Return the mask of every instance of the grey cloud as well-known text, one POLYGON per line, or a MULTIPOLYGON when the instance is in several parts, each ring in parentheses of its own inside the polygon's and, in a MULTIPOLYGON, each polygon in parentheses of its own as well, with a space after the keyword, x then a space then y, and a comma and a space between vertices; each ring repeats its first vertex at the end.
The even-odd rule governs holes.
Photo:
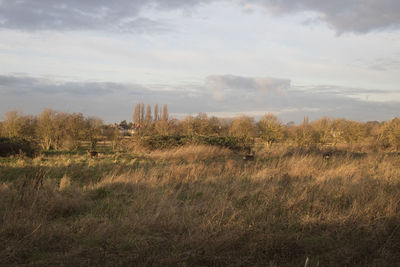
POLYGON ((229 81, 219 83, 234 89, 224 94, 224 99, 216 99, 210 89, 203 84, 149 85, 91 82, 62 82, 53 80, 21 76, 0 76, 0 116, 13 109, 19 109, 26 113, 37 114, 44 108, 73 112, 81 112, 88 115, 99 116, 107 122, 113 122, 131 119, 134 105, 138 102, 143 102, 147 104, 168 103, 170 114, 196 114, 200 112, 206 112, 212 114, 225 114, 221 116, 248 114, 252 116, 258 116, 268 112, 274 112, 284 121, 292 121, 301 122, 304 116, 308 116, 312 120, 325 116, 338 118, 342 117, 355 120, 387 120, 400 115, 400 102, 384 102, 364 101, 353 96, 358 94, 371 93, 378 93, 378 90, 367 90, 360 88, 348 88, 328 85, 303 87, 294 86, 285 89, 285 94, 267 93, 261 90, 266 89, 249 81, 253 81, 258 78, 233 78, 223 79, 224 76, 209 76, 206 80, 229 81), (234 80, 239 81, 239 85, 234 84, 234 80))
POLYGON ((332 1, 310 0, 299 0, 295 1, 289 0, 242 0, 242 3, 251 3, 260 4, 267 8, 270 12, 277 14, 288 14, 296 12, 309 11, 317 12, 320 19, 325 21, 335 29, 339 34, 346 32, 364 33, 376 30, 391 28, 399 28, 400 24, 400 1, 396 0, 338 0, 332 1))
POLYGON ((290 86, 290 80, 286 79, 273 78, 267 77, 244 77, 232 75, 213 75, 206 78, 206 85, 216 88, 240 90, 248 90, 271 91, 279 91, 288 89, 290 86))
POLYGON ((311 92, 323 95, 334 95, 347 97, 350 96, 359 96, 369 94, 377 94, 381 95, 392 94, 399 94, 399 92, 390 90, 374 89, 359 88, 353 87, 349 87, 329 85, 317 85, 313 86, 296 86, 295 88, 298 90, 313 91, 311 92))
POLYGON ((118 92, 123 92, 129 94, 141 94, 145 91, 143 86, 135 84, 125 85, 117 83, 105 82, 106 83, 94 82, 61 82, 48 79, 36 78, 24 76, 14 76, 0 75, 0 93, 19 96, 37 94, 57 95, 90 96, 104 96, 118 92))
POLYGON ((129 84, 106 82, 62 82, 55 80, 21 76, 12 76, 0 75, 0 117, 8 111, 14 109, 18 109, 26 113, 37 114, 44 108, 73 112, 81 112, 90 115, 98 116, 104 119, 108 122, 113 122, 125 119, 130 120, 134 105, 138 102, 143 102, 151 104, 160 103, 167 103, 172 107, 169 112, 173 113, 182 110, 185 112, 190 113, 202 111, 203 109, 213 111, 213 103, 207 103, 209 95, 202 90, 204 86, 198 85, 179 85, 175 86, 163 85, 151 85, 129 84), (187 88, 192 88, 192 90, 184 90, 187 88))
MULTIPOLYGON (((168 26, 164 23, 147 18, 141 16, 141 11, 148 6, 158 9, 190 9, 202 4, 220 1, 222 0, 117 0, 110 1, 106 0, 17 0, 13 1, 0 1, 0 28, 28 30, 96 30, 129 32, 168 31, 168 26)), ((305 11, 312 11, 318 13, 318 19, 325 21, 339 33, 347 32, 364 33, 381 29, 396 28, 400 27, 400 1, 396 0, 338 0, 332 1, 310 0, 236 0, 232 3, 255 4, 264 6, 272 13, 282 15, 305 11)))
POLYGON ((374 70, 379 71, 396 70, 400 69, 400 60, 398 59, 379 58, 377 60, 376 58, 373 62, 369 63, 368 68, 374 70))
POLYGON ((269 77, 244 77, 232 75, 214 75, 208 76, 205 80, 205 87, 210 90, 211 90, 215 99, 220 100, 224 99, 226 95, 234 93, 243 93, 244 96, 249 96, 259 93, 266 93, 270 92, 279 93, 284 93, 290 86, 290 80, 286 79, 273 78, 269 77))
POLYGON ((344 91, 341 95, 339 92, 327 93, 329 92, 322 93, 323 90, 314 91, 318 86, 311 86, 313 87, 300 89, 296 88, 288 92, 288 96, 286 103, 285 103, 288 107, 301 109, 303 107, 309 107, 315 110, 311 110, 307 112, 298 112, 283 114, 281 117, 286 120, 300 121, 304 116, 308 116, 312 120, 325 116, 336 118, 344 118, 363 121, 376 120, 387 120, 399 116, 400 113, 399 102, 390 102, 364 101, 357 98, 349 97, 344 91))
POLYGON ((56 1, 50 0, 19 0, 17 1, 0 1, 0 28, 28 30, 98 30, 130 32, 155 31, 165 30, 166 26, 162 23, 141 16, 140 13, 143 8, 151 6, 159 8, 187 8, 206 1, 197 1, 193 0, 187 1, 169 0, 171 1, 159 0, 115 0, 111 1, 107 0, 60 0, 56 1))

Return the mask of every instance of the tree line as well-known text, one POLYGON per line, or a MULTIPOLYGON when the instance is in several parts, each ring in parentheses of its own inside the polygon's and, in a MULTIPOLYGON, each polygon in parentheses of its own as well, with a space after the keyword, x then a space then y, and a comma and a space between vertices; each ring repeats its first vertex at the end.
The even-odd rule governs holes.
POLYGON ((335 146, 339 144, 346 144, 352 146, 356 144, 372 145, 378 148, 398 150, 400 146, 400 119, 396 118, 383 122, 372 121, 368 122, 361 122, 343 119, 333 119, 325 117, 311 122, 306 118, 299 126, 292 123, 284 124, 274 114, 266 114, 257 121, 252 117, 244 115, 234 118, 219 118, 202 113, 195 116, 187 116, 180 120, 169 117, 167 104, 160 107, 157 103, 152 111, 152 106, 139 103, 133 109, 132 122, 123 121, 119 124, 105 125, 101 119, 84 116, 80 113, 68 113, 45 109, 38 116, 26 115, 13 111, 7 113, 4 121, 0 123, 0 137, 9 138, 23 138, 27 140, 35 140, 43 150, 53 149, 57 150, 64 149, 72 150, 79 148, 83 140, 89 142, 94 149, 98 140, 102 138, 117 142, 122 136, 121 128, 132 130, 133 136, 219 136, 234 137, 249 143, 257 140, 263 143, 268 147, 283 143, 298 147, 327 146, 335 146))
POLYGON ((42 150, 51 150, 49 149, 59 150, 63 149, 68 150, 75 150, 81 146, 82 141, 89 141, 92 148, 95 147, 101 129, 103 125, 102 119, 91 117, 86 117, 81 113, 69 113, 56 111, 49 109, 44 109, 38 116, 24 115, 16 111, 10 111, 5 114, 5 120, 0 125, 0 136, 4 138, 13 139, 22 139, 30 141, 36 141, 42 150))

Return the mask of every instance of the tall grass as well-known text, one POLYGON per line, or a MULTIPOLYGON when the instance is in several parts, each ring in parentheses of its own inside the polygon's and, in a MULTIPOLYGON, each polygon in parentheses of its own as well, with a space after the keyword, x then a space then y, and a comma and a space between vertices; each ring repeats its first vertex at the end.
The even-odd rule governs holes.
POLYGON ((220 148, 215 146, 197 145, 190 145, 186 146, 183 146, 169 150, 165 151, 166 150, 160 150, 149 153, 149 157, 154 159, 173 160, 183 160, 192 162, 198 160, 221 159, 225 159, 228 157, 233 155, 232 151, 226 148, 220 148))
POLYGON ((272 266, 303 266, 308 257, 308 266, 390 266, 400 262, 400 158, 389 154, 366 154, 362 158, 350 153, 339 153, 326 162, 320 154, 288 153, 284 151, 261 151, 253 162, 246 162, 228 150, 202 146, 180 148, 169 151, 158 151, 147 154, 110 156, 94 160, 78 156, 52 157, 23 161, 3 161, 0 166, 7 174, 0 187, 0 261, 4 264, 65 265, 151 265, 182 266, 193 265, 210 266, 249 265, 272 266))

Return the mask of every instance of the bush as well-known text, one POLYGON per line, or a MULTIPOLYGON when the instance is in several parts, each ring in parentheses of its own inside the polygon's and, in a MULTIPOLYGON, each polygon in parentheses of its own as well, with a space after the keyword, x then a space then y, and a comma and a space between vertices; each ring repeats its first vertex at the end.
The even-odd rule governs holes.
POLYGON ((246 149, 248 145, 246 141, 242 138, 235 137, 231 136, 215 136, 193 135, 154 135, 150 136, 141 137, 139 140, 135 140, 143 147, 151 150, 168 149, 186 145, 208 145, 221 147, 230 149, 235 150, 239 150, 246 149))
POLYGON ((18 138, 0 138, 0 156, 3 157, 9 156, 11 155, 24 154, 31 157, 34 155, 35 151, 35 145, 31 142, 24 139, 18 138))

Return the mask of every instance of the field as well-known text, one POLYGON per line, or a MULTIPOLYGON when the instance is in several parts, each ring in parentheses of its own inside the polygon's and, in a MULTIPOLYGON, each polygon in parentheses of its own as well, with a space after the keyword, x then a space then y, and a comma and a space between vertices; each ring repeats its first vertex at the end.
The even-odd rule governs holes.
POLYGON ((187 146, 168 150, 143 153, 113 153, 104 151, 96 158, 90 158, 86 154, 63 152, 44 153, 34 158, 19 156, 0 158, 0 265, 103 265, 218 266, 304 266, 307 260, 307 266, 394 266, 400 262, 400 154, 387 152, 364 152, 349 150, 336 150, 327 161, 319 152, 305 152, 276 147, 257 151, 255 160, 245 161, 240 154, 227 149, 205 146, 187 146))

